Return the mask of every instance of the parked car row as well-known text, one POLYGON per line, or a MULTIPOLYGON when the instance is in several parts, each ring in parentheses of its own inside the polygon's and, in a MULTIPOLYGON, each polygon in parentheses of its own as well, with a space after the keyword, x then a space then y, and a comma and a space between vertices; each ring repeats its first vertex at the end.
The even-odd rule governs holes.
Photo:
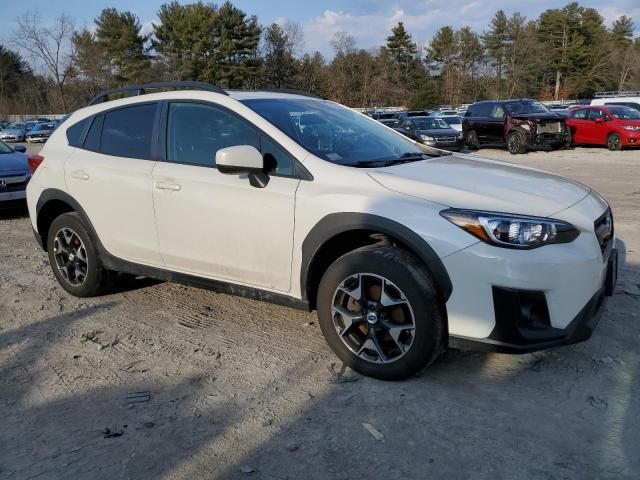
POLYGON ((39 142, 43 144, 62 121, 56 120, 53 121, 46 118, 37 118, 39 119, 22 122, 12 122, 4 121, 0 122, 0 140, 7 142, 39 142))
POLYGON ((604 103, 612 98, 594 99, 591 105, 578 104, 562 109, 552 109, 535 100, 521 99, 480 101, 468 106, 464 116, 457 115, 455 109, 445 108, 435 111, 420 110, 389 113, 378 113, 374 118, 415 141, 429 146, 450 150, 457 150, 464 146, 475 150, 486 146, 505 147, 511 154, 523 154, 530 148, 548 148, 552 149, 566 148, 572 145, 601 145, 613 150, 640 145, 640 111, 615 99, 608 104, 604 103), (596 101, 602 105, 595 106, 596 101))

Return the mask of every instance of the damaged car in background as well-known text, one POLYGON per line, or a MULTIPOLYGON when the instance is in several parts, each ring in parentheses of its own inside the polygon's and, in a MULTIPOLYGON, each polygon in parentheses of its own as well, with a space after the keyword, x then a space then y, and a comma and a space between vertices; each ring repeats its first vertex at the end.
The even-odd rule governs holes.
POLYGON ((526 152, 527 148, 536 147, 548 147, 552 149, 557 149, 571 146, 571 133, 566 124, 566 115, 552 112, 539 102, 533 100, 523 99, 518 100, 484 101, 475 103, 469 107, 463 120, 463 135, 466 145, 471 148, 477 149, 483 146, 506 146, 510 154, 521 154, 526 152))

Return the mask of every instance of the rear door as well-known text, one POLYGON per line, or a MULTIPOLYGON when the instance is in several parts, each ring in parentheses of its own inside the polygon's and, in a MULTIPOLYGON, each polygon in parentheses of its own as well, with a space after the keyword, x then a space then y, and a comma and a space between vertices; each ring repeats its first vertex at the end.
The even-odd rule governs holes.
POLYGON ((571 131, 573 142, 579 144, 586 144, 590 143, 588 133, 591 127, 591 122, 588 118, 589 109, 583 108, 573 110, 570 114, 570 118, 566 121, 571 131))
POLYGON ((505 139, 505 110, 503 105, 499 103, 495 103, 491 109, 490 115, 487 121, 487 138, 490 143, 504 143, 505 139))
POLYGON ((493 107, 496 103, 490 102, 477 104, 474 113, 474 120, 475 128, 478 138, 481 143, 494 143, 492 139, 490 123, 490 118, 493 107))
POLYGON ((154 165, 154 140, 158 118, 158 103, 143 103, 107 111, 90 119, 91 124, 83 135, 80 147, 75 149, 65 164, 65 180, 70 193, 82 207, 92 223, 103 245, 109 253, 123 259, 143 264, 161 266, 162 262, 159 254, 154 215, 151 176, 154 165))

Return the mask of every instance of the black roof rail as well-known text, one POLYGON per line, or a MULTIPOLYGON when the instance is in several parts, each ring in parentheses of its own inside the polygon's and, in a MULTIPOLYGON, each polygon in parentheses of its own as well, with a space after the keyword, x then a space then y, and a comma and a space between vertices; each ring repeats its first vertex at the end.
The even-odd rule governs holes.
POLYGON ((308 91, 298 89, 288 88, 266 88, 264 89, 257 89, 254 91, 268 92, 279 93, 292 94, 304 96, 319 99, 325 99, 318 95, 308 91))
POLYGON ((201 90, 227 95, 229 94, 220 87, 209 83, 192 81, 167 81, 165 82, 155 82, 118 88, 106 91, 100 93, 91 100, 88 105, 89 106, 109 101, 109 96, 118 93, 128 93, 128 96, 144 95, 148 89, 176 89, 181 88, 201 90))

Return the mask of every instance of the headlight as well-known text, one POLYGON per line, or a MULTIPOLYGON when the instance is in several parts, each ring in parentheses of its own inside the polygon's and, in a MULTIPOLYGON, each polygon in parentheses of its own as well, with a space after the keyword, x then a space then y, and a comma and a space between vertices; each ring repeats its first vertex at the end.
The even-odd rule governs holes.
POLYGON ((420 135, 420 138, 424 141, 431 142, 435 141, 435 138, 431 136, 424 135, 420 135))
POLYGON ((572 225, 563 221, 545 218, 467 210, 448 209, 440 212, 443 217, 484 242, 493 245, 506 248, 531 249, 550 244, 568 243, 574 240, 579 234, 578 230, 572 225))
POLYGON ((640 126, 639 126, 626 125, 621 127, 626 130, 636 131, 640 131, 640 126))

